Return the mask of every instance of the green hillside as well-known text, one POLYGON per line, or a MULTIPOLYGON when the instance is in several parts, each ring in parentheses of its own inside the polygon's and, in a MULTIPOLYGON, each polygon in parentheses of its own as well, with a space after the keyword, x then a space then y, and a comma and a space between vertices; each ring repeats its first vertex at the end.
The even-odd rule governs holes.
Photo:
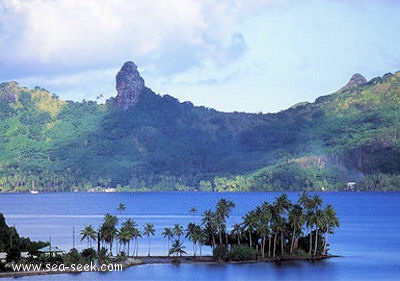
POLYGON ((146 87, 137 103, 125 109, 116 107, 113 98, 103 105, 90 101, 77 102, 63 101, 42 88, 26 89, 13 82, 0 84, 0 191, 27 191, 33 185, 40 190, 52 191, 87 190, 93 188, 99 190, 114 186, 121 190, 205 190, 228 191, 269 190, 334 190, 347 188, 347 182, 358 182, 354 189, 371 190, 398 189, 400 181, 400 147, 399 143, 400 109, 400 73, 393 74, 388 74, 364 83, 345 88, 331 95, 318 98, 314 103, 302 103, 275 114, 224 113, 204 107, 195 107, 189 102, 181 103, 169 95, 159 96, 146 87))

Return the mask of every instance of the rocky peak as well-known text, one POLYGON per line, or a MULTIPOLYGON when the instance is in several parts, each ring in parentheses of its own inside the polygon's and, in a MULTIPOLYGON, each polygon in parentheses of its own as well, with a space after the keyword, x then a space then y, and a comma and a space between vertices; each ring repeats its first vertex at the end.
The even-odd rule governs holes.
POLYGON ((116 102, 117 107, 125 109, 132 105, 136 104, 139 100, 140 95, 142 91, 145 87, 144 79, 140 75, 137 69, 137 66, 133 62, 129 61, 125 62, 121 69, 116 76, 116 85, 117 95, 115 99, 115 104, 116 102))
POLYGON ((366 83, 367 81, 365 77, 358 73, 356 73, 351 77, 349 81, 342 89, 342 91, 344 91, 352 89, 358 86, 359 85, 366 83))

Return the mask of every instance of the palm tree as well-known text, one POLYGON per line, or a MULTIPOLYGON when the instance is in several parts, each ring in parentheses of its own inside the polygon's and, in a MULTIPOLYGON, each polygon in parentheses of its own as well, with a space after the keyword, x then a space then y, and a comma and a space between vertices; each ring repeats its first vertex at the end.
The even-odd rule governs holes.
POLYGON ((222 233, 225 233, 226 244, 228 247, 228 234, 226 230, 226 219, 229 218, 230 213, 235 206, 235 204, 233 201, 222 198, 217 202, 215 215, 216 214, 217 229, 219 230, 220 244, 222 244, 222 233))
POLYGON ((317 209, 314 214, 312 218, 313 223, 315 227, 315 240, 314 251, 314 255, 317 255, 318 237, 318 233, 319 227, 320 229, 322 225, 323 215, 322 211, 321 209, 317 209))
POLYGON ((308 209, 305 214, 305 219, 306 225, 309 230, 309 254, 311 257, 312 251, 312 233, 313 221, 314 213, 312 209, 308 209))
POLYGON ((146 223, 144 227, 143 234, 147 236, 148 238, 149 247, 148 248, 148 256, 150 256, 151 242, 150 235, 154 236, 155 234, 155 232, 154 225, 150 223, 146 223))
POLYGON ((232 237, 237 239, 237 244, 239 245, 241 244, 241 240, 243 237, 243 229, 240 224, 236 224, 238 223, 234 224, 232 229, 231 234, 232 237))
POLYGON ((215 220, 215 214, 209 209, 208 209, 204 211, 202 220, 202 224, 208 237, 208 239, 211 239, 211 245, 213 250, 214 250, 216 242, 215 241, 215 235, 217 228, 215 220))
POLYGON ((198 243, 200 252, 200 256, 202 256, 202 246, 205 240, 205 234, 203 230, 199 225, 195 225, 193 231, 192 239, 196 242, 198 243))
POLYGON ((130 229, 127 228, 129 227, 125 227, 123 226, 120 230, 117 235, 118 240, 122 243, 124 247, 124 252, 126 248, 127 243, 128 245, 128 251, 127 253, 129 257, 129 243, 133 237, 133 234, 130 229))
POLYGON ((307 227, 309 230, 309 254, 311 257, 312 251, 312 227, 314 226, 315 218, 315 213, 317 209, 321 206, 322 202, 321 198, 317 195, 315 195, 312 199, 307 192, 302 192, 298 200, 298 202, 305 210, 305 215, 304 219, 307 227))
POLYGON ((189 209, 189 214, 190 212, 193 216, 193 223, 195 223, 195 215, 198 211, 196 207, 194 206, 189 209))
POLYGON ((117 212, 118 210, 122 216, 122 212, 126 211, 126 205, 122 203, 121 202, 117 208, 117 212))
POLYGON ((290 248, 290 253, 291 255, 293 251, 295 246, 296 236, 301 229, 303 225, 305 220, 305 216, 304 216, 302 207, 298 204, 294 204, 289 213, 288 218, 289 224, 292 229, 292 236, 290 248))
POLYGON ((266 257, 265 256, 265 250, 266 238, 270 233, 270 226, 269 226, 271 219, 271 215, 269 211, 269 206, 268 202, 264 202, 261 206, 257 207, 255 212, 257 220, 256 225, 256 232, 260 235, 262 243, 261 244, 261 248, 262 258, 266 257))
POLYGON ((172 229, 170 228, 164 228, 164 233, 163 231, 162 235, 167 238, 168 242, 168 251, 170 248, 170 241, 172 237, 173 239, 174 234, 172 229))
POLYGON ((291 207, 291 203, 287 196, 288 195, 284 193, 279 196, 276 200, 274 204, 275 211, 278 213, 276 224, 277 229, 278 231, 281 235, 281 254, 285 253, 284 252, 284 245, 285 241, 284 236, 285 238, 286 224, 286 217, 285 217, 290 207, 291 207))
POLYGON ((133 231, 133 237, 135 240, 134 251, 134 255, 138 256, 138 238, 142 237, 140 230, 136 227, 134 227, 132 231, 133 231))
POLYGON ((134 237, 134 235, 135 229, 137 225, 135 221, 133 219, 129 218, 123 223, 121 230, 127 232, 127 238, 131 238, 130 239, 126 241, 128 248, 128 255, 129 257, 130 249, 130 242, 134 237))
POLYGON ((187 227, 186 232, 185 238, 188 238, 190 242, 191 240, 193 244, 193 256, 196 256, 196 246, 197 242, 195 238, 195 229, 196 225, 193 223, 189 223, 187 227))
POLYGON ((169 251, 169 255, 171 255, 175 254, 177 257, 179 254, 180 258, 183 254, 187 254, 186 253, 183 249, 186 247, 184 245, 183 247, 183 242, 182 242, 177 239, 176 239, 174 243, 173 242, 172 247, 169 251))
POLYGON ((96 240, 97 234, 92 225, 87 225, 89 226, 85 226, 85 227, 81 232, 81 237, 80 241, 84 241, 82 240, 87 239, 87 244, 89 249, 91 246, 91 242, 92 240, 96 240))
POLYGON ((328 235, 333 232, 333 228, 338 227, 340 226, 339 221, 336 215, 336 212, 331 204, 327 205, 323 211, 323 215, 322 222, 323 230, 325 233, 325 238, 322 255, 323 254, 324 256, 326 253, 327 244, 328 240, 328 235))
POLYGON ((107 213, 104 218, 103 224, 102 224, 100 229, 101 235, 102 240, 109 244, 110 253, 112 256, 112 245, 117 233, 116 224, 117 226, 118 218, 115 216, 110 215, 112 214, 107 213))
MULTIPOLYGON (((322 217, 322 213, 320 209, 320 208, 322 204, 322 200, 317 194, 312 197, 308 203, 309 203, 309 209, 310 209, 307 215, 310 217, 310 223, 311 226, 315 226, 315 240, 314 251, 314 255, 316 255, 318 238, 318 229, 320 226, 322 217)), ((311 256, 311 250, 312 246, 311 239, 311 233, 310 235, 310 249, 309 253, 311 256)))
POLYGON ((243 218, 243 222, 242 222, 244 230, 248 232, 249 240, 249 247, 252 247, 252 235, 254 230, 255 230, 257 223, 257 215, 255 211, 254 210, 250 210, 243 218))
POLYGON ((184 235, 184 231, 183 226, 182 226, 179 224, 175 224, 173 229, 172 230, 174 234, 175 235, 177 236, 179 241, 180 241, 180 238, 183 233, 184 235))

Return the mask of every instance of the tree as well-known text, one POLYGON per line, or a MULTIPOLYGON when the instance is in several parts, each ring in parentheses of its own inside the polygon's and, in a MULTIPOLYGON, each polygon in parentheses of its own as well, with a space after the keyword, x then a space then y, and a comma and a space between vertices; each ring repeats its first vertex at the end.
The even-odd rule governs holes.
POLYGON ((327 205, 323 211, 322 226, 322 230, 324 231, 325 235, 325 239, 323 247, 323 252, 321 253, 325 256, 327 247, 328 241, 328 235, 332 233, 333 233, 333 229, 340 226, 339 220, 338 219, 336 215, 336 212, 333 207, 331 204, 327 205))
POLYGON ((286 217, 285 217, 290 207, 291 207, 291 203, 287 196, 288 195, 284 193, 277 198, 274 204, 274 206, 279 215, 277 218, 278 218, 277 224, 277 228, 279 231, 281 235, 281 253, 282 255, 284 253, 284 249, 286 225, 286 217))
POLYGON ((322 226, 323 214, 321 209, 317 209, 314 213, 312 219, 312 221, 315 227, 315 238, 314 251, 314 255, 317 255, 318 239, 318 231, 321 227, 322 226))
POLYGON ((189 214, 190 212, 193 216, 193 223, 195 223, 195 216, 198 211, 196 207, 194 206, 189 209, 189 214))
POLYGON ((208 235, 208 240, 211 240, 210 245, 211 245, 213 250, 215 249, 216 242, 215 241, 215 236, 217 228, 215 220, 215 214, 209 209, 208 209, 204 211, 202 220, 202 224, 205 230, 207 237, 208 235))
POLYGON ((135 228, 137 225, 135 221, 133 219, 129 218, 123 223, 123 224, 120 230, 117 235, 117 237, 119 240, 124 246, 124 251, 126 244, 128 247, 128 252, 127 250, 128 257, 130 254, 130 242, 134 237, 135 232, 135 228))
POLYGON ((217 227, 219 235, 220 240, 220 244, 222 244, 222 233, 225 233, 226 244, 228 247, 228 235, 226 229, 226 219, 229 218, 230 213, 235 206, 235 204, 233 201, 222 198, 217 202, 215 214, 216 216, 217 227))
MULTIPOLYGON (((189 223, 187 228, 185 237, 189 239, 189 241, 192 241, 193 245, 193 255, 196 256, 197 248, 197 243, 201 244, 200 245, 200 251, 201 251, 201 247, 203 236, 203 232, 200 226, 197 225, 193 223, 189 223)), ((202 255, 201 253, 199 254, 202 255)))
POLYGON ((128 257, 129 255, 129 243, 133 236, 132 232, 126 227, 122 226, 122 227, 118 233, 117 232, 117 237, 121 244, 122 243, 124 247, 124 253, 125 251, 127 243, 128 245, 128 257))
POLYGON ((170 241, 172 237, 173 239, 174 234, 172 229, 170 228, 164 228, 164 230, 162 234, 163 236, 167 238, 168 242, 168 251, 170 248, 170 241))
POLYGON ((149 247, 148 248, 148 256, 150 256, 151 242, 150 235, 154 236, 155 234, 155 232, 154 225, 150 223, 146 223, 144 227, 143 234, 147 236, 148 238, 149 247))
POLYGON ((237 244, 239 245, 241 244, 241 240, 243 237, 243 229, 241 225, 236 223, 237 224, 234 224, 232 229, 231 234, 232 237, 237 239, 237 244))
POLYGON ((183 247, 183 242, 182 242, 178 239, 176 239, 172 245, 171 249, 169 251, 169 255, 173 255, 174 254, 178 257, 179 254, 180 258, 183 254, 187 254, 186 253, 183 249, 186 247, 184 245, 183 247))
POLYGON ((314 204, 313 201, 307 192, 302 192, 298 200, 298 204, 303 207, 304 210, 305 208, 305 214, 304 218, 307 229, 308 227, 309 233, 309 255, 311 255, 312 249, 312 232, 314 208, 313 209, 314 204))
POLYGON ((119 211, 122 216, 122 213, 126 211, 126 205, 124 203, 120 203, 117 209, 117 211, 119 211))
POLYGON ((262 258, 266 257, 265 256, 265 252, 266 238, 270 233, 270 226, 271 216, 268 202, 264 202, 261 206, 257 207, 255 212, 256 216, 257 219, 255 228, 260 237, 262 242, 261 245, 261 250, 262 258))
POLYGON ((177 236, 179 241, 180 241, 180 238, 183 233, 184 235, 184 231, 183 226, 182 226, 179 224, 175 224, 173 230, 172 228, 174 235, 176 235, 177 236))
POLYGON ((110 253, 112 256, 112 245, 117 233, 116 224, 117 226, 118 218, 115 216, 110 215, 112 214, 107 213, 104 218, 103 224, 102 224, 100 228, 101 238, 103 240, 107 243, 109 244, 110 253))
POLYGON ((85 227, 81 232, 81 237, 80 241, 82 241, 85 239, 87 239, 87 247, 89 248, 92 246, 91 243, 92 240, 96 240, 97 234, 95 229, 91 226, 93 225, 87 225, 89 226, 85 226, 85 227))
POLYGON ((136 227, 134 227, 133 230, 133 237, 135 240, 134 250, 134 254, 135 254, 137 258, 138 255, 138 242, 139 244, 138 240, 139 240, 138 238, 142 237, 140 230, 136 227))
POLYGON ((242 225, 244 230, 247 231, 249 239, 249 247, 252 247, 252 235, 254 230, 255 230, 257 223, 257 215, 255 211, 254 210, 250 210, 243 218, 243 220, 242 225))
POLYGON ((286 227, 286 216, 287 212, 291 205, 291 203, 288 199, 286 194, 282 194, 276 198, 275 202, 271 205, 268 206, 271 216, 271 223, 274 234, 273 248, 273 252, 272 257, 276 257, 276 251, 278 239, 278 235, 280 234, 281 246, 281 254, 285 253, 284 252, 284 247, 286 227))
POLYGON ((292 229, 292 235, 290 249, 290 254, 292 254, 296 244, 295 242, 299 232, 300 232, 303 225, 305 221, 305 216, 304 216, 302 207, 298 204, 294 204, 296 205, 293 205, 289 212, 288 219, 289 224, 292 229))
MULTIPOLYGON (((314 251, 314 255, 316 255, 317 250, 318 234, 318 230, 320 227, 322 220, 322 212, 320 208, 322 204, 322 200, 317 194, 312 197, 312 198, 309 203, 310 203, 311 213, 309 214, 311 219, 311 225, 315 226, 315 240, 314 251)), ((311 249, 311 245, 310 243, 310 247, 311 249)), ((311 255, 311 251, 310 249, 310 253, 311 255)))
POLYGON ((199 246, 200 256, 202 256, 202 246, 204 242, 205 238, 204 232, 200 225, 195 225, 193 232, 192 238, 195 242, 195 243, 197 242, 199 246))

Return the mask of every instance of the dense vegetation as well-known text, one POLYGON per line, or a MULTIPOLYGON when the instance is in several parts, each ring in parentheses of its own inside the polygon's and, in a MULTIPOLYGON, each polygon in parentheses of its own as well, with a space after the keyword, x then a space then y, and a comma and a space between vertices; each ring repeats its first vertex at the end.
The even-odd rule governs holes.
POLYGON ((6 253, 6 258, 5 262, 0 260, 0 271, 4 270, 6 269, 5 265, 9 262, 15 262, 21 260, 21 252, 25 252, 29 255, 25 258, 28 260, 32 260, 34 257, 39 255, 38 250, 43 247, 48 245, 48 242, 36 241, 32 241, 28 238, 20 237, 15 227, 11 227, 7 225, 4 217, 2 213, 0 213, 0 253, 6 253))
POLYGON ((63 100, 41 88, 26 89, 13 82, 0 84, 0 191, 6 192, 30 190, 33 184, 36 189, 49 191, 90 190, 102 190, 111 186, 124 191, 169 190, 236 191, 263 190, 330 190, 347 189, 347 182, 358 182, 352 189, 367 190, 389 190, 398 188, 400 181, 400 148, 399 141, 400 107, 400 73, 388 74, 352 88, 345 88, 331 95, 318 98, 314 103, 302 103, 275 114, 222 113, 205 107, 196 107, 188 102, 181 103, 169 95, 159 96, 148 89, 142 94, 138 103, 125 110, 115 107, 112 100, 103 105, 90 101, 75 102, 63 100))
MULTIPOLYGON (((340 224, 332 205, 328 205, 322 208, 322 199, 317 195, 311 196, 303 191, 295 203, 291 202, 284 193, 277 197, 274 202, 264 202, 243 216, 242 221, 233 224, 228 220, 235 206, 235 202, 224 199, 219 199, 214 210, 206 209, 201 216, 201 222, 197 225, 195 216, 198 211, 194 206, 188 211, 193 214, 193 220, 185 227, 179 224, 164 228, 162 233, 157 233, 166 238, 169 250, 166 255, 179 257, 187 254, 184 242, 192 243, 193 256, 202 255, 202 246, 211 246, 215 260, 250 260, 258 258, 269 258, 276 259, 290 256, 313 257, 326 255, 328 250, 328 237, 340 224)), ((139 256, 138 245, 140 240, 147 240, 149 257, 151 253, 151 237, 156 235, 156 227, 150 222, 140 227, 133 218, 128 218, 121 222, 119 217, 108 213, 99 227, 87 226, 81 231, 81 241, 86 239, 88 248, 92 248, 92 242, 97 242, 97 252, 104 256, 112 255, 116 253, 120 256, 139 256)), ((118 209, 121 213, 125 211, 127 206, 121 203, 118 209)))

